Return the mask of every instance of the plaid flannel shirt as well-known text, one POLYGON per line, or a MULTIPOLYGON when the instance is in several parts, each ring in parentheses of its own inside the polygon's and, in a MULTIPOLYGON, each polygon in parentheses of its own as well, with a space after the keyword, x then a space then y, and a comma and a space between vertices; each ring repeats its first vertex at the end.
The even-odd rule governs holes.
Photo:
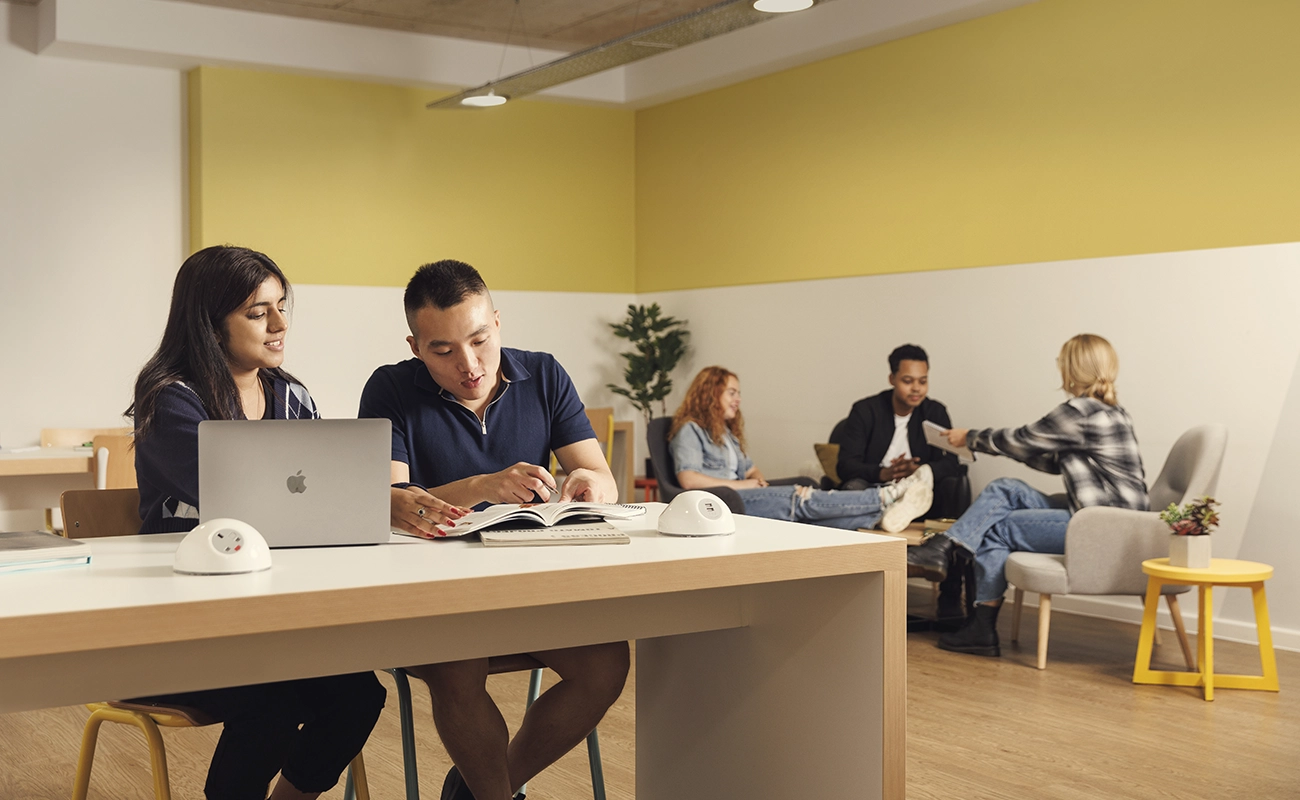
POLYGON ((1108 506, 1148 511, 1149 503, 1142 462, 1131 419, 1122 407, 1108 405, 1091 397, 1075 397, 1061 404, 1040 420, 1019 428, 971 430, 967 437, 971 451, 1007 456, 1040 471, 1062 475, 1072 512, 1088 506, 1108 506))

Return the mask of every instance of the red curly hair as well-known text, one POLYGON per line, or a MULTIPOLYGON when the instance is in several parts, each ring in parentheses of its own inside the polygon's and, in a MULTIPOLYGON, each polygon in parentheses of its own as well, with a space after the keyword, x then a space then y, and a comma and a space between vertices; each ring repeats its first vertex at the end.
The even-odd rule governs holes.
POLYGON ((738 410, 734 420, 725 420, 721 405, 721 399, 729 379, 739 377, 721 366, 709 366, 700 371, 689 386, 682 404, 674 416, 669 435, 669 441, 689 422, 694 422, 707 432, 715 443, 722 444, 724 429, 728 429, 741 445, 741 451, 745 450, 744 424, 742 413, 738 410))

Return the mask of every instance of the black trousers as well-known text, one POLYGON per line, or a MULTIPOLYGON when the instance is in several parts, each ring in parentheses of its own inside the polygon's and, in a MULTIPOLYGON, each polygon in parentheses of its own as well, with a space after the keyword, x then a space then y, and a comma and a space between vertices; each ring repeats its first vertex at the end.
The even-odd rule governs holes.
POLYGON ((386 699, 386 690, 370 672, 139 698, 136 702, 179 705, 198 709, 223 723, 223 731, 211 761, 205 785, 207 800, 264 800, 277 771, 297 789, 309 793, 330 790, 364 744, 377 721, 386 699))

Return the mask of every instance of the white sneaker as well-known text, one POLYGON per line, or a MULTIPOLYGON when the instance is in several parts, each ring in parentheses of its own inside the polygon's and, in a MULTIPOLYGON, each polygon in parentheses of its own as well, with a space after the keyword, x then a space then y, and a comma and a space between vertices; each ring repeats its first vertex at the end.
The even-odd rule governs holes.
POLYGON ((893 488, 900 492, 884 512, 880 524, 881 529, 893 533, 903 530, 914 519, 924 514, 930 507, 933 501, 933 475, 929 465, 923 465, 911 475, 897 482, 893 488))

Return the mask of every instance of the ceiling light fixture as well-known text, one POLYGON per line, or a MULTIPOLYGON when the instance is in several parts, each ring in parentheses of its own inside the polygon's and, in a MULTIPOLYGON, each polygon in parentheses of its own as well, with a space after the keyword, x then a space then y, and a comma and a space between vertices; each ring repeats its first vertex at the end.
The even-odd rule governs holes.
POLYGON ((509 98, 502 95, 497 95, 493 90, 484 95, 472 95, 464 97, 459 102, 465 106, 479 108, 499 106, 506 103, 509 98))
POLYGON ((711 6, 627 35, 429 103, 427 109, 455 109, 499 105, 509 99, 517 98, 666 51, 704 40, 775 18, 777 13, 799 10, 828 0, 724 0, 711 6), (756 5, 779 1, 781 9, 757 9, 756 5), (800 8, 788 7, 801 2, 800 8))
POLYGON ((752 5, 756 10, 767 13, 787 13, 805 10, 813 5, 813 0, 755 0, 752 5))

